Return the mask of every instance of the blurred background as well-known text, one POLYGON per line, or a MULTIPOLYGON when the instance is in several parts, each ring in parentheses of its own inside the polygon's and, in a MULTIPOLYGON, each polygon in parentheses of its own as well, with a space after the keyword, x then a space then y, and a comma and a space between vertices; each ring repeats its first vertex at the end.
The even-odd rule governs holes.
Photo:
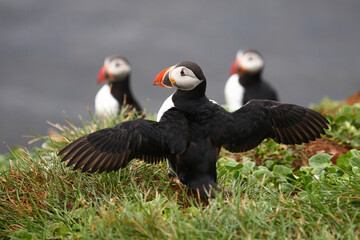
MULTIPOLYGON (((343 100, 360 89, 360 0, 316 0, 291 1, 283 0, 242 1, 234 0, 171 1, 163 0, 156 1, 80 0, 75 1, 15 0, 1 0, 0 7, 0 140, 11 147, 15 145, 29 146, 23 135, 33 135, 29 129, 45 136, 50 127, 45 121, 64 124, 64 111, 75 124, 80 122, 78 116, 89 119, 87 109, 94 110, 94 97, 100 86, 96 82, 98 72, 106 56, 116 54, 126 57, 132 65, 132 88, 137 98, 149 113, 156 113, 162 103, 172 90, 152 86, 153 80, 160 71, 182 60, 193 60, 202 67, 208 82, 207 96, 223 104, 224 100, 223 90, 231 64, 238 49, 257 49, 265 58, 264 78, 277 89, 281 101, 307 106, 312 103, 318 103, 325 95, 335 100, 343 100)), ((7 147, 1 142, 0 153, 8 152, 7 147)))

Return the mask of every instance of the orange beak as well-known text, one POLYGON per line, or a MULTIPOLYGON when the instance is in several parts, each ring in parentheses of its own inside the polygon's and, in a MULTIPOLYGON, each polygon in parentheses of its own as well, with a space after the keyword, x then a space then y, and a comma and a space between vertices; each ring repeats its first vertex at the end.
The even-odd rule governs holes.
POLYGON ((233 63, 230 69, 230 75, 236 74, 240 74, 246 72, 247 70, 247 69, 240 65, 240 60, 237 58, 236 58, 233 63))
POLYGON ((101 84, 109 82, 109 78, 114 76, 113 74, 106 71, 106 65, 103 65, 100 70, 98 74, 98 77, 97 82, 99 83, 103 83, 101 84))
POLYGON ((170 76, 171 73, 174 68, 174 66, 172 66, 160 72, 155 79, 153 85, 155 85, 167 88, 173 88, 173 85, 174 81, 170 76))
POLYGON ((105 64, 100 70, 98 74, 98 77, 97 82, 100 83, 105 83, 106 81, 106 75, 105 64))
POLYGON ((236 58, 232 64, 231 68, 230 69, 230 76, 238 72, 238 67, 239 63, 237 59, 236 58))

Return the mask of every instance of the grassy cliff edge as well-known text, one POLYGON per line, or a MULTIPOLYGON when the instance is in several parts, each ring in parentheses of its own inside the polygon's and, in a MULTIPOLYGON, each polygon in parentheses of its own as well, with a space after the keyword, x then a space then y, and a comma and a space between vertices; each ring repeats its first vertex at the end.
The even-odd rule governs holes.
POLYGON ((207 200, 201 199, 168 177, 166 163, 150 165, 137 160, 132 161, 126 168, 116 172, 97 174, 85 174, 65 167, 56 154, 68 143, 81 136, 102 128, 112 126, 117 123, 136 118, 135 114, 126 115, 125 111, 113 119, 101 120, 94 118, 89 122, 83 121, 82 126, 76 127, 68 120, 68 126, 53 125, 54 131, 48 136, 39 139, 45 142, 42 147, 29 150, 22 148, 14 148, 8 155, 0 157, 0 238, 11 239, 41 239, 45 238, 62 239, 107 239, 111 238, 158 239, 229 239, 234 238, 265 239, 358 239, 360 226, 360 103, 350 106, 327 100, 312 108, 324 112, 331 104, 331 112, 326 112, 331 125, 323 141, 304 145, 288 146, 278 144, 271 140, 266 140, 253 150, 244 153, 234 154, 222 149, 218 163, 218 184, 221 192, 213 199, 207 200))

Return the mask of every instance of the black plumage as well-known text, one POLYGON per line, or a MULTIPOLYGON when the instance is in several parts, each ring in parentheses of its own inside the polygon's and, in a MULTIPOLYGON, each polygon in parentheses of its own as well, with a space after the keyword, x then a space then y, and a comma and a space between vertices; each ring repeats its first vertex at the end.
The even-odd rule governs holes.
POLYGON ((262 78, 262 70, 261 72, 254 74, 244 73, 243 75, 239 76, 239 83, 243 86, 245 90, 243 96, 242 105, 245 104, 252 99, 265 99, 270 100, 279 101, 278 95, 272 86, 262 78))
POLYGON ((181 183, 193 189, 198 189, 202 196, 216 187, 216 163, 221 146, 233 152, 247 151, 255 147, 263 140, 268 137, 273 138, 277 143, 292 144, 298 144, 312 140, 323 134, 328 122, 322 115, 310 109, 290 104, 283 104, 268 100, 252 100, 235 112, 229 113, 220 106, 211 102, 205 95, 206 80, 199 66, 192 62, 182 62, 160 73, 153 84, 167 87, 176 87, 177 89, 173 96, 174 107, 165 112, 159 122, 141 119, 121 123, 111 128, 103 129, 77 139, 58 153, 65 156, 61 161, 69 161, 67 166, 75 165, 74 169, 82 167, 82 171, 96 172, 115 171, 126 166, 133 158, 138 158, 150 163, 157 163, 166 159, 168 160, 170 168, 175 172, 181 183))
POLYGON ((112 82, 111 87, 111 91, 110 91, 113 96, 119 103, 119 110, 120 112, 122 106, 124 105, 128 105, 134 108, 138 113, 142 113, 143 109, 135 98, 131 90, 130 89, 130 75, 120 81, 112 82))

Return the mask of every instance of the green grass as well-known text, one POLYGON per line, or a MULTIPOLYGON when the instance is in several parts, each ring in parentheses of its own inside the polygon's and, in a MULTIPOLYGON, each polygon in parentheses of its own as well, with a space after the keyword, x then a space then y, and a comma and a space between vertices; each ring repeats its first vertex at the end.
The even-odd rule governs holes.
MULTIPOLYGON (((127 167, 117 172, 98 174, 83 174, 79 171, 74 171, 60 162, 57 152, 73 140, 85 134, 127 120, 135 118, 134 113, 127 117, 124 112, 119 116, 109 120, 100 120, 94 119, 90 122, 83 121, 82 127, 76 127, 68 120, 68 127, 53 125, 59 133, 40 138, 44 143, 42 147, 29 150, 15 147, 9 155, 0 156, 0 238, 12 239, 185 239, 358 239, 360 232, 360 151, 355 148, 339 158, 335 166, 330 160, 331 156, 325 153, 314 155, 309 159, 303 152, 303 146, 288 146, 280 145, 271 140, 266 140, 253 150, 243 154, 234 154, 222 149, 218 165, 218 181, 220 192, 214 199, 207 200, 201 199, 168 177, 166 163, 151 165, 135 160, 127 167), (309 166, 299 163, 307 162, 309 166)), ((339 138, 340 121, 334 122, 343 114, 354 114, 353 110, 349 111, 344 109, 337 118, 331 119, 332 127, 327 133, 327 137, 350 146, 355 141, 344 141, 360 133, 352 128, 339 138)), ((360 117, 351 115, 355 120, 360 117)))

